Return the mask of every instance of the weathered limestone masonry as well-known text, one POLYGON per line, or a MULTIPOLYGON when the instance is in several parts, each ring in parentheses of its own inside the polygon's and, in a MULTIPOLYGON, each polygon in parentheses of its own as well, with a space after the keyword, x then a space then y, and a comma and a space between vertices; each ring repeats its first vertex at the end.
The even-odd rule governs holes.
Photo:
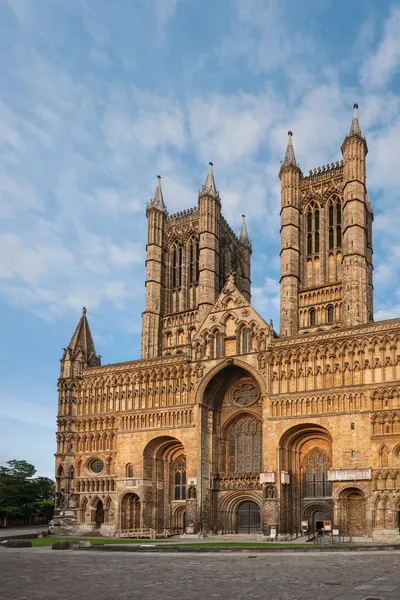
POLYGON ((79 324, 61 360, 56 461, 57 511, 51 528, 56 532, 98 532, 105 534, 152 529, 160 533, 291 533, 299 531, 304 523, 313 533, 328 522, 354 537, 399 538, 400 515, 400 319, 374 323, 372 319, 372 210, 365 185, 367 144, 362 136, 355 104, 351 128, 342 145, 343 161, 315 169, 305 178, 296 162, 291 133, 279 175, 281 180, 281 335, 250 306, 250 243, 244 218, 239 236, 235 235, 223 216, 211 164, 196 207, 171 216, 166 212, 160 178, 147 209, 148 233, 146 272, 146 305, 143 314, 141 359, 102 367, 97 356, 84 308, 79 324))

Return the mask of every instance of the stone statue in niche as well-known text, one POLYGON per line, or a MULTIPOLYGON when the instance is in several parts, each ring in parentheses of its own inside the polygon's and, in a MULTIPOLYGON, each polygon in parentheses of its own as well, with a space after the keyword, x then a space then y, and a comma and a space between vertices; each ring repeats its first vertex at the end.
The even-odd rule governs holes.
POLYGON ((188 493, 189 499, 196 499, 196 488, 193 486, 192 485, 189 489, 188 493))
POLYGON ((267 486, 265 489, 265 498, 268 499, 275 499, 276 497, 276 491, 275 486, 274 486, 270 485, 272 486, 267 486))

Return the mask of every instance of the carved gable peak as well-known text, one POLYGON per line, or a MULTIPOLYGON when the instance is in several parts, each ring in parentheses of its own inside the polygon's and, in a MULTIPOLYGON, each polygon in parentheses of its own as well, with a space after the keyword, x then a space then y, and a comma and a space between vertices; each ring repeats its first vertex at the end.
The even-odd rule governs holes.
POLYGON ((195 337, 200 338, 203 333, 219 327, 224 326, 227 319, 232 318, 238 323, 245 322, 250 324, 258 329, 263 329, 268 336, 272 330, 270 327, 251 306, 249 302, 237 288, 235 282, 235 273, 231 273, 228 278, 213 307, 202 323, 195 337))

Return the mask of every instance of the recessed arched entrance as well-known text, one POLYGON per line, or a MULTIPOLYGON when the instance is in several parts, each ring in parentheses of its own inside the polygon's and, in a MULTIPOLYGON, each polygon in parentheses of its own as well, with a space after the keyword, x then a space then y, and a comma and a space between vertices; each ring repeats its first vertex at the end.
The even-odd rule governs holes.
POLYGON ((237 512, 236 521, 237 523, 236 532, 240 534, 249 533, 247 534, 255 533, 259 533, 261 528, 260 515, 260 509, 258 505, 253 501, 244 501, 239 504, 237 508, 237 512))
POLYGON ((104 509, 103 502, 99 499, 96 504, 95 507, 94 519, 96 528, 100 528, 101 526, 104 522, 104 509))
POLYGON ((131 531, 140 528, 140 500, 138 496, 134 493, 130 493, 124 495, 121 502, 121 531, 131 531))
POLYGON ((303 520, 308 520, 309 530, 308 528, 309 534, 316 535, 324 526, 324 521, 333 521, 333 515, 331 506, 330 506, 325 503, 321 504, 311 504, 303 508, 303 520))
POLYGON ((173 528, 173 512, 177 507, 176 503, 180 503, 185 508, 187 489, 186 464, 185 450, 181 441, 171 436, 159 436, 148 443, 144 450, 143 457, 143 469, 146 485, 143 500, 143 525, 159 531, 173 528))
POLYGON ((281 490, 282 509, 281 516, 281 532, 296 533, 300 531, 301 522, 306 519, 309 523, 309 531, 313 533, 322 528, 324 519, 332 521, 333 516, 332 484, 329 478, 329 471, 332 466, 332 438, 328 430, 319 425, 311 423, 305 423, 289 428, 282 437, 280 441, 279 456, 280 470, 289 473, 288 484, 283 484, 281 490))
POLYGON ((338 498, 339 514, 341 531, 345 535, 358 536, 362 536, 366 535, 366 509, 365 496, 362 490, 354 487, 350 487, 341 491, 338 498))

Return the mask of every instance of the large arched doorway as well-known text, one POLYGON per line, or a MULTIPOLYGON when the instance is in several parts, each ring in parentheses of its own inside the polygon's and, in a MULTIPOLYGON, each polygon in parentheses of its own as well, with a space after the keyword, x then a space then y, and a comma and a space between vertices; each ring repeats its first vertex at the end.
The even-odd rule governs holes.
POLYGON ((177 502, 180 502, 182 507, 186 506, 187 485, 186 466, 186 457, 183 445, 178 439, 170 436, 160 436, 151 441, 145 448, 143 457, 144 463, 144 477, 146 481, 145 494, 143 498, 143 523, 145 527, 149 527, 161 532, 165 529, 173 529, 173 516, 172 512, 178 508, 177 502))
POLYGON ((237 508, 237 513, 236 524, 237 522, 236 532, 240 534, 244 534, 259 533, 261 525, 260 520, 260 509, 258 505, 253 501, 244 501, 239 504, 237 508))
POLYGON ((172 527, 172 532, 175 534, 180 534, 185 533, 186 529, 186 512, 184 507, 180 505, 175 511, 173 516, 172 527))
POLYGON ((120 527, 121 531, 131 531, 140 528, 141 523, 140 522, 141 515, 140 504, 140 500, 138 496, 134 493, 130 493, 125 495, 122 499, 121 504, 121 523, 120 527))
POLYGON ((103 503, 99 498, 94 506, 94 517, 95 527, 99 529, 104 522, 104 508, 103 503))
POLYGON ((304 508, 303 516, 303 520, 308 521, 308 533, 311 535, 316 535, 324 526, 324 521, 333 521, 333 513, 331 507, 326 504, 310 504, 304 508))
POLYGON ((308 521, 309 531, 315 532, 323 527, 323 520, 333 520, 332 484, 329 478, 329 471, 332 467, 332 438, 329 432, 321 426, 312 423, 298 425, 289 429, 281 438, 279 453, 280 470, 289 473, 288 481, 283 483, 281 487, 281 532, 299 533, 302 521, 308 521))
POLYGON ((364 493, 359 488, 347 488, 341 492, 338 499, 340 519, 341 530, 344 535, 357 536, 362 536, 366 535, 366 506, 364 493))

